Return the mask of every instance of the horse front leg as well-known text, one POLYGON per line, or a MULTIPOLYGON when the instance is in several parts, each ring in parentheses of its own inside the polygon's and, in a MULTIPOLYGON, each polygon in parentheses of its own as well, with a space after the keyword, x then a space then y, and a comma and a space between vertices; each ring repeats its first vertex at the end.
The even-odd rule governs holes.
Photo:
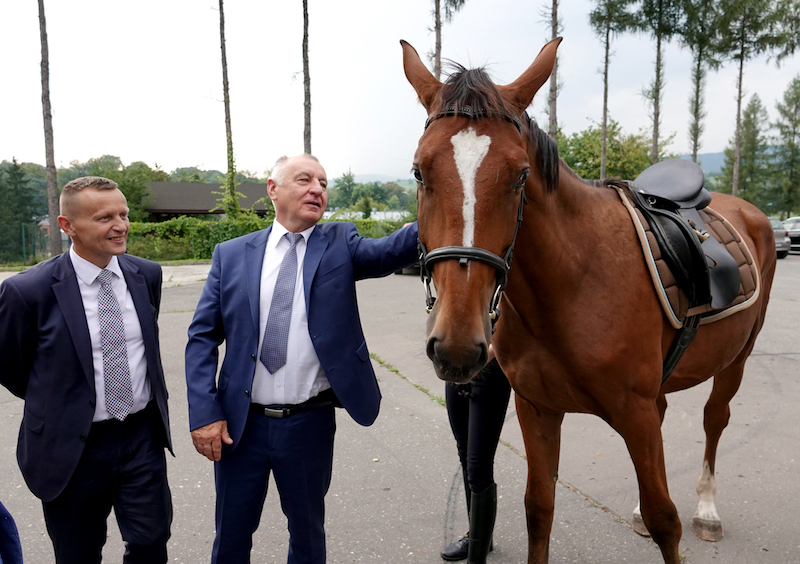
POLYGON ((665 564, 680 564, 679 545, 681 534, 681 525, 676 508, 669 496, 666 476, 662 438, 660 427, 661 419, 656 402, 643 398, 631 398, 622 411, 611 418, 613 425, 625 441, 635 467, 638 481, 642 516, 644 523, 652 538, 659 545, 665 564))
MULTIPOLYGON (((650 533, 647 529, 641 514, 641 504, 639 501, 633 512, 631 524, 635 532, 642 536, 649 537, 650 533)), ((660 422, 663 425, 665 414, 668 404, 664 393, 660 393, 656 399, 656 403, 659 413, 660 422)))
POLYGON ((704 410, 704 428, 706 436, 706 444, 702 472, 696 484, 696 489, 699 499, 697 511, 693 517, 693 533, 701 539, 708 541, 719 541, 724 537, 721 521, 715 505, 717 487, 715 475, 715 466, 717 450, 721 435, 728 424, 730 416, 730 401, 738 390, 742 379, 744 367, 742 362, 730 366, 715 376, 711 393, 704 410))
POLYGON ((549 560, 549 540, 552 526, 555 502, 555 488, 558 476, 558 470, 561 426, 564 414, 543 412, 517 394, 515 399, 518 418, 521 426, 526 452, 528 467, 527 487, 525 497, 525 503, 528 533, 528 564, 547 564, 549 560))

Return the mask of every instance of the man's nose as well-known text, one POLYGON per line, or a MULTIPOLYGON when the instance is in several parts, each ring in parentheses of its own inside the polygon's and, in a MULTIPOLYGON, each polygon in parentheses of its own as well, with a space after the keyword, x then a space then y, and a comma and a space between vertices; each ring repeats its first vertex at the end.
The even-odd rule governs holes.
POLYGON ((318 194, 321 193, 325 190, 318 179, 313 179, 311 183, 311 191, 318 194))

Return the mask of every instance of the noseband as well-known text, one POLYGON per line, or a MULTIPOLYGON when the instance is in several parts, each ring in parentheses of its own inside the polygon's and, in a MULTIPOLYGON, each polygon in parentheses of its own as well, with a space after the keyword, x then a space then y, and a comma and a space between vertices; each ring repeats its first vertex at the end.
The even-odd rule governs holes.
MULTIPOLYGON (((527 202, 525 190, 523 186, 519 203, 517 221, 512 241, 502 257, 487 250, 475 247, 453 246, 445 246, 429 251, 418 237, 418 247, 421 278, 425 286, 426 298, 426 310, 430 314, 436 299, 432 294, 430 286, 432 278, 432 264, 444 260, 458 260, 461 267, 466 267, 471 260, 484 263, 494 267, 497 272, 496 287, 489 305, 489 314, 493 333, 500 314, 498 307, 503 292, 507 285, 510 266, 517 236, 523 217, 523 207, 527 202)), ((444 117, 460 116, 474 118, 487 116, 487 112, 482 109, 477 109, 464 105, 459 106, 451 105, 444 108, 436 114, 430 115, 425 124, 425 130, 435 120, 444 117)), ((522 135, 521 120, 510 113, 502 116, 507 121, 511 122, 522 135)), ((524 118, 528 119, 525 113, 524 118)))

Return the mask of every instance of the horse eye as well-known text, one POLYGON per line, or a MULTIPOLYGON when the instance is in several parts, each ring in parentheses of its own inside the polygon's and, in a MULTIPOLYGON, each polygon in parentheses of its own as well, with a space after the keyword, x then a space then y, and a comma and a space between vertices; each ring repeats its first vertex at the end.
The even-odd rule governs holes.
POLYGON ((515 188, 523 187, 529 177, 530 171, 528 170, 524 170, 520 175, 517 182, 515 188))
POLYGON ((421 173, 418 168, 414 167, 412 170, 415 179, 419 184, 424 185, 425 183, 422 177, 421 173))

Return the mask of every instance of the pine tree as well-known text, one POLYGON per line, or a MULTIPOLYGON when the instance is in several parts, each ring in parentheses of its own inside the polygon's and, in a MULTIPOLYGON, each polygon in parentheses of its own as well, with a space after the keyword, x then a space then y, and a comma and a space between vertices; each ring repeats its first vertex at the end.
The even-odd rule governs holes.
POLYGON ((795 215, 795 212, 800 212, 800 74, 792 80, 785 93, 782 100, 776 103, 778 117, 773 126, 777 133, 775 140, 774 164, 776 195, 776 212, 783 212, 788 216, 795 215))

